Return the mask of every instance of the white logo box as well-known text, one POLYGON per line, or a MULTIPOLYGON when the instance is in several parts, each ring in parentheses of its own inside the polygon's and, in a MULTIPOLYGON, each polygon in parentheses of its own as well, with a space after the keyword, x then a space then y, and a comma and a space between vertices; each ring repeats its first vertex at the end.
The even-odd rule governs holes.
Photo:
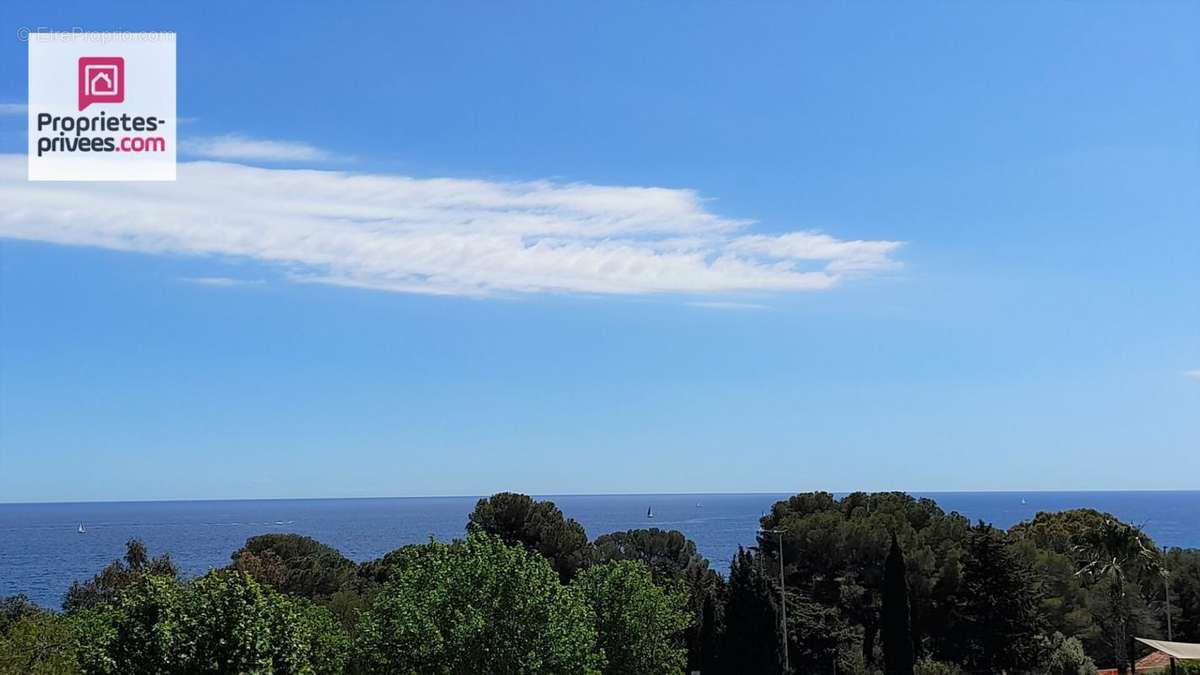
POLYGON ((174 33, 30 33, 28 45, 28 178, 32 181, 172 181, 176 179, 176 42, 174 33), (120 84, 109 81, 116 71, 103 66, 87 69, 93 75, 103 72, 103 77, 85 90, 78 79, 83 69, 79 59, 120 58, 123 75, 120 84), (156 121, 152 130, 144 123, 139 130, 130 125, 138 119, 156 121), (64 131, 64 126, 100 126, 83 132, 64 131), (58 130, 38 123, 48 117, 59 122, 58 130), (112 146, 114 150, 80 150, 79 144, 102 148, 112 146), (115 117, 124 126, 113 129, 109 120, 115 117))

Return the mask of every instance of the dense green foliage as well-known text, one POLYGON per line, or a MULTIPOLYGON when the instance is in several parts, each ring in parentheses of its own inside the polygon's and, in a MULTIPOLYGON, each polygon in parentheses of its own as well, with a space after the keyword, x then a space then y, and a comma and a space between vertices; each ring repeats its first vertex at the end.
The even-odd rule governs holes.
POLYGON ((982 672, 1027 672, 1037 670, 1044 660, 1043 623, 1037 611, 1038 602, 1037 585, 1032 582, 1033 572, 1008 544, 1005 534, 981 522, 970 534, 966 544, 961 585, 957 593, 951 633, 953 637, 946 650, 955 662, 962 663, 970 670, 982 672))
POLYGON ((79 663, 84 673, 91 675, 148 675, 166 673, 245 673, 285 675, 341 672, 348 655, 349 641, 330 613, 306 600, 290 599, 262 585, 242 572, 214 572, 182 585, 168 577, 147 575, 125 590, 113 604, 81 613, 76 622, 80 640, 79 663))
POLYGON ((77 582, 73 583, 63 602, 63 609, 69 612, 75 610, 89 608, 113 601, 122 590, 138 581, 144 575, 166 576, 173 578, 177 576, 177 570, 167 553, 151 560, 143 543, 139 540, 129 540, 124 560, 113 561, 90 580, 81 584, 77 582))
POLYGON ((499 493, 487 499, 481 499, 469 517, 468 531, 479 531, 500 537, 506 544, 522 546, 545 557, 565 583, 590 559, 590 548, 584 528, 572 519, 565 519, 560 510, 551 502, 534 500, 527 495, 512 493, 499 493))
POLYGON ((285 593, 316 599, 327 599, 340 591, 353 590, 358 587, 358 566, 335 549, 308 537, 292 534, 268 534, 249 538, 243 547, 232 554, 232 568, 249 574, 259 581, 285 593))
POLYGON ((1167 552, 1166 571, 1170 584, 1172 612, 1172 625, 1174 638, 1181 641, 1200 642, 1200 550, 1175 548, 1167 552))
MULTIPOLYGON (((254 537, 232 555, 231 566, 190 581, 179 580, 169 557, 151 558, 141 542, 130 541, 125 556, 69 590, 61 614, 42 610, 20 596, 0 599, 0 675, 284 674, 533 673, 841 673, 845 675, 1006 673, 1010 675, 1090 675, 1098 666, 1124 668, 1148 651, 1133 636, 1165 638, 1168 589, 1174 639, 1200 642, 1200 550, 1161 551, 1139 529, 1093 509, 1044 513, 1005 532, 942 510, 932 501, 898 493, 854 494, 838 499, 826 493, 801 494, 776 504, 762 521, 758 547, 739 551, 722 579, 681 532, 646 529, 606 534, 589 543, 582 528, 549 503, 505 492, 478 502, 462 541, 406 546, 361 564, 310 538, 285 533, 254 537)), ((1180 673, 1200 671, 1181 664, 1180 673)))
POLYGON ((725 612, 725 626, 716 660, 717 672, 732 674, 742 672, 769 675, 783 672, 780 635, 780 619, 771 596, 771 588, 763 573, 756 557, 747 551, 740 549, 731 564, 729 579, 728 601, 725 612))
POLYGON ((464 541, 449 545, 435 543, 407 549, 396 561, 393 577, 376 596, 368 613, 362 615, 356 640, 357 661, 363 673, 598 673, 604 661, 596 646, 596 632, 588 605, 565 586, 544 559, 517 546, 510 546, 490 535, 475 532, 464 541))
POLYGON ((604 672, 613 674, 634 673, 649 675, 667 675, 681 672, 686 664, 686 651, 682 645, 682 631, 690 625, 692 618, 687 609, 687 591, 680 582, 670 590, 663 590, 653 582, 651 573, 643 563, 636 561, 617 561, 591 567, 578 575, 570 586, 584 601, 593 613, 600 647, 606 659, 604 672))
POLYGON ((42 611, 22 611, 14 620, 5 622, 0 629, 0 675, 73 675, 79 672, 76 656, 76 636, 70 620, 64 616, 42 611))
POLYGON ((719 632, 722 621, 720 610, 723 606, 724 584, 720 577, 698 553, 694 543, 679 532, 650 528, 611 533, 599 536, 593 544, 593 561, 599 562, 633 560, 641 562, 649 568, 656 584, 666 588, 681 584, 685 587, 688 611, 692 618, 684 634, 687 651, 687 671, 705 670, 707 646, 707 661, 711 664, 716 649, 713 637, 719 632), (710 638, 704 638, 706 630, 710 638))

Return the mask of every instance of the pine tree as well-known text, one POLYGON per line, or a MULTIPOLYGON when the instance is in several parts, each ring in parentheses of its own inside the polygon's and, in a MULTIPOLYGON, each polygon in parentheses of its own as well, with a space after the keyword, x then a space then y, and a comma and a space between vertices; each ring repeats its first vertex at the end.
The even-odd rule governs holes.
POLYGON ((914 675, 914 653, 910 619, 910 612, 904 555, 894 534, 885 564, 884 579, 882 597, 882 642, 886 675, 914 675))
POLYGON ((1037 668, 1042 657, 1042 642, 1038 639, 1043 624, 1038 610, 1039 598, 1033 572, 1011 548, 1003 532, 981 522, 971 532, 964 561, 962 589, 958 603, 959 624, 955 632, 956 659, 974 670, 984 672, 1023 671, 1037 668))

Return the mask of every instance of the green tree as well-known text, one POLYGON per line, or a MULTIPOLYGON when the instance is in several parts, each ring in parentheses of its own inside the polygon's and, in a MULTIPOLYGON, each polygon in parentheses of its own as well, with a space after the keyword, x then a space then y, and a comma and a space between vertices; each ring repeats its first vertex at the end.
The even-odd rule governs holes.
POLYGON ((75 656, 75 634, 70 621, 64 616, 42 611, 23 611, 0 632, 0 675, 72 675, 79 672, 75 656))
POLYGON ((964 561, 963 580, 954 627, 956 660, 972 670, 983 672, 1029 671, 1038 667, 1043 658, 1042 621, 1038 612, 1039 598, 1032 570, 1010 545, 1003 532, 981 522, 971 532, 964 561))
POLYGON ((500 537, 508 545, 520 545, 545 557, 565 583, 592 557, 585 529, 573 519, 565 519, 562 513, 552 501, 536 501, 526 495, 506 492, 496 494, 489 498, 479 500, 473 512, 469 515, 468 532, 483 532, 500 537))
POLYGON ((684 637, 688 653, 687 671, 703 670, 705 645, 716 645, 713 640, 705 640, 702 634, 706 630, 713 635, 720 630, 721 619, 718 608, 723 604, 724 582, 718 574, 709 567, 709 562, 698 553, 695 544, 679 531, 651 528, 624 531, 602 535, 593 542, 593 560, 598 563, 613 561, 634 560, 642 562, 650 569, 655 583, 665 588, 671 588, 680 582, 686 586, 689 612, 692 616, 691 625, 686 629, 684 637))
POLYGON ((754 553, 740 548, 732 561, 728 583, 728 601, 725 611, 725 630, 717 657, 719 672, 731 674, 742 673, 755 673, 761 675, 775 675, 783 672, 780 645, 779 616, 770 597, 770 590, 760 570, 761 558, 754 553))
POLYGON ((327 610, 305 600, 289 598, 241 573, 221 570, 184 585, 163 576, 146 576, 121 592, 116 601, 95 610, 83 610, 75 619, 80 638, 80 664, 87 675, 215 674, 296 675, 336 674, 343 671, 349 646, 347 637, 327 610))
POLYGON ((914 659, 905 564, 903 553, 897 540, 894 536, 885 563, 884 579, 882 595, 882 637, 885 671, 888 675, 913 675, 914 659))
POLYGON ((125 555, 123 560, 114 561, 104 568, 92 579, 83 583, 73 582, 67 593, 63 603, 63 609, 68 612, 80 609, 92 608, 113 601, 123 589, 133 584, 145 575, 165 576, 174 579, 179 572, 167 554, 151 559, 144 544, 139 539, 132 539, 127 542, 125 555))
POLYGON ((280 533, 262 535, 248 538, 243 547, 232 553, 232 569, 248 573, 260 582, 288 594, 316 600, 328 598, 337 592, 355 588, 358 582, 357 565, 335 549, 306 536, 280 533))
POLYGON ((689 569, 699 568, 708 569, 708 561, 699 555, 693 542, 680 532, 675 530, 666 531, 656 528, 649 528, 610 533, 598 537, 593 544, 595 559, 599 562, 634 560, 642 562, 651 572, 656 583, 671 583, 683 579, 689 569))
POLYGON ((45 611, 22 594, 0 598, 0 635, 4 635, 12 624, 27 616, 40 614, 45 611))
POLYGON ((1099 622, 1104 630, 1116 666, 1122 674, 1132 667, 1133 656, 1131 641, 1139 627, 1147 623, 1142 593, 1138 586, 1139 581, 1157 585, 1161 584, 1162 555, 1138 528, 1108 516, 1081 532, 1075 539, 1074 550, 1080 562, 1079 573, 1095 583, 1094 603, 1099 609, 1099 622))
POLYGON ((650 570, 641 561, 625 560, 596 565, 581 572, 571 583, 571 588, 582 597, 593 613, 599 642, 607 661, 604 672, 613 674, 634 673, 649 675, 660 674, 677 674, 685 668, 687 654, 683 644, 683 631, 691 625, 692 616, 687 607, 687 592, 680 581, 670 590, 665 590, 654 583, 650 570))
POLYGON ((1043 615, 1047 620, 1047 631, 1077 638, 1101 666, 1128 668, 1133 635, 1165 635, 1165 613, 1162 609, 1164 591, 1160 565, 1161 555, 1147 536, 1135 527, 1120 521, 1110 514, 1091 509, 1076 509, 1059 512, 1037 514, 1035 518, 1009 528, 1010 537, 1025 547, 1032 545, 1036 551, 1032 559, 1038 574, 1045 584, 1045 598, 1042 603, 1043 615))
POLYGON ((1173 548, 1167 554, 1166 565, 1171 592, 1172 618, 1172 630, 1174 639, 1179 641, 1200 642, 1200 550, 1173 548))
POLYGON ((563 585, 545 559, 516 545, 510 546, 498 538, 478 532, 450 546, 436 542, 405 549, 393 558, 390 578, 373 600, 370 612, 361 617, 356 636, 356 662, 361 672, 370 674, 421 673, 598 673, 603 665, 591 612, 582 599, 563 585))
POLYGON ((1046 654, 1039 671, 1045 675, 1095 675, 1097 669, 1095 664, 1086 654, 1080 641, 1073 637, 1068 637, 1056 632, 1048 637, 1043 638, 1045 644, 1043 649, 1046 654))
MULTIPOLYGON (((764 530, 784 529, 782 545, 788 589, 805 603, 815 603, 835 611, 848 630, 842 632, 858 641, 863 668, 874 669, 880 656, 877 643, 880 627, 884 564, 894 532, 905 552, 914 649, 919 653, 940 653, 949 637, 946 629, 960 581, 961 559, 970 523, 959 514, 946 514, 930 499, 916 499, 904 493, 854 493, 838 499, 826 492, 800 493, 777 503, 760 522, 764 530)), ((759 535, 758 547, 767 558, 765 564, 778 570, 780 547, 774 535, 759 535)))

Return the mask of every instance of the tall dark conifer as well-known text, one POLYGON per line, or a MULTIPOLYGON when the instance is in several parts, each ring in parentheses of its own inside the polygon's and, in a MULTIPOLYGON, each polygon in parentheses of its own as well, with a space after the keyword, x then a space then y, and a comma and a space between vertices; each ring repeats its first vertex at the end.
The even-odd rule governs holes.
POLYGON ((893 534, 891 546, 885 564, 882 598, 882 619, 881 626, 885 671, 889 675, 914 675, 914 653, 910 619, 910 610, 906 577, 906 567, 902 550, 893 534))
POLYGON ((769 590, 759 569, 759 561, 753 553, 740 549, 731 564, 728 586, 728 598, 725 614, 725 628, 718 657, 721 673, 748 673, 775 675, 783 672, 778 625, 778 616, 768 595, 769 590))

